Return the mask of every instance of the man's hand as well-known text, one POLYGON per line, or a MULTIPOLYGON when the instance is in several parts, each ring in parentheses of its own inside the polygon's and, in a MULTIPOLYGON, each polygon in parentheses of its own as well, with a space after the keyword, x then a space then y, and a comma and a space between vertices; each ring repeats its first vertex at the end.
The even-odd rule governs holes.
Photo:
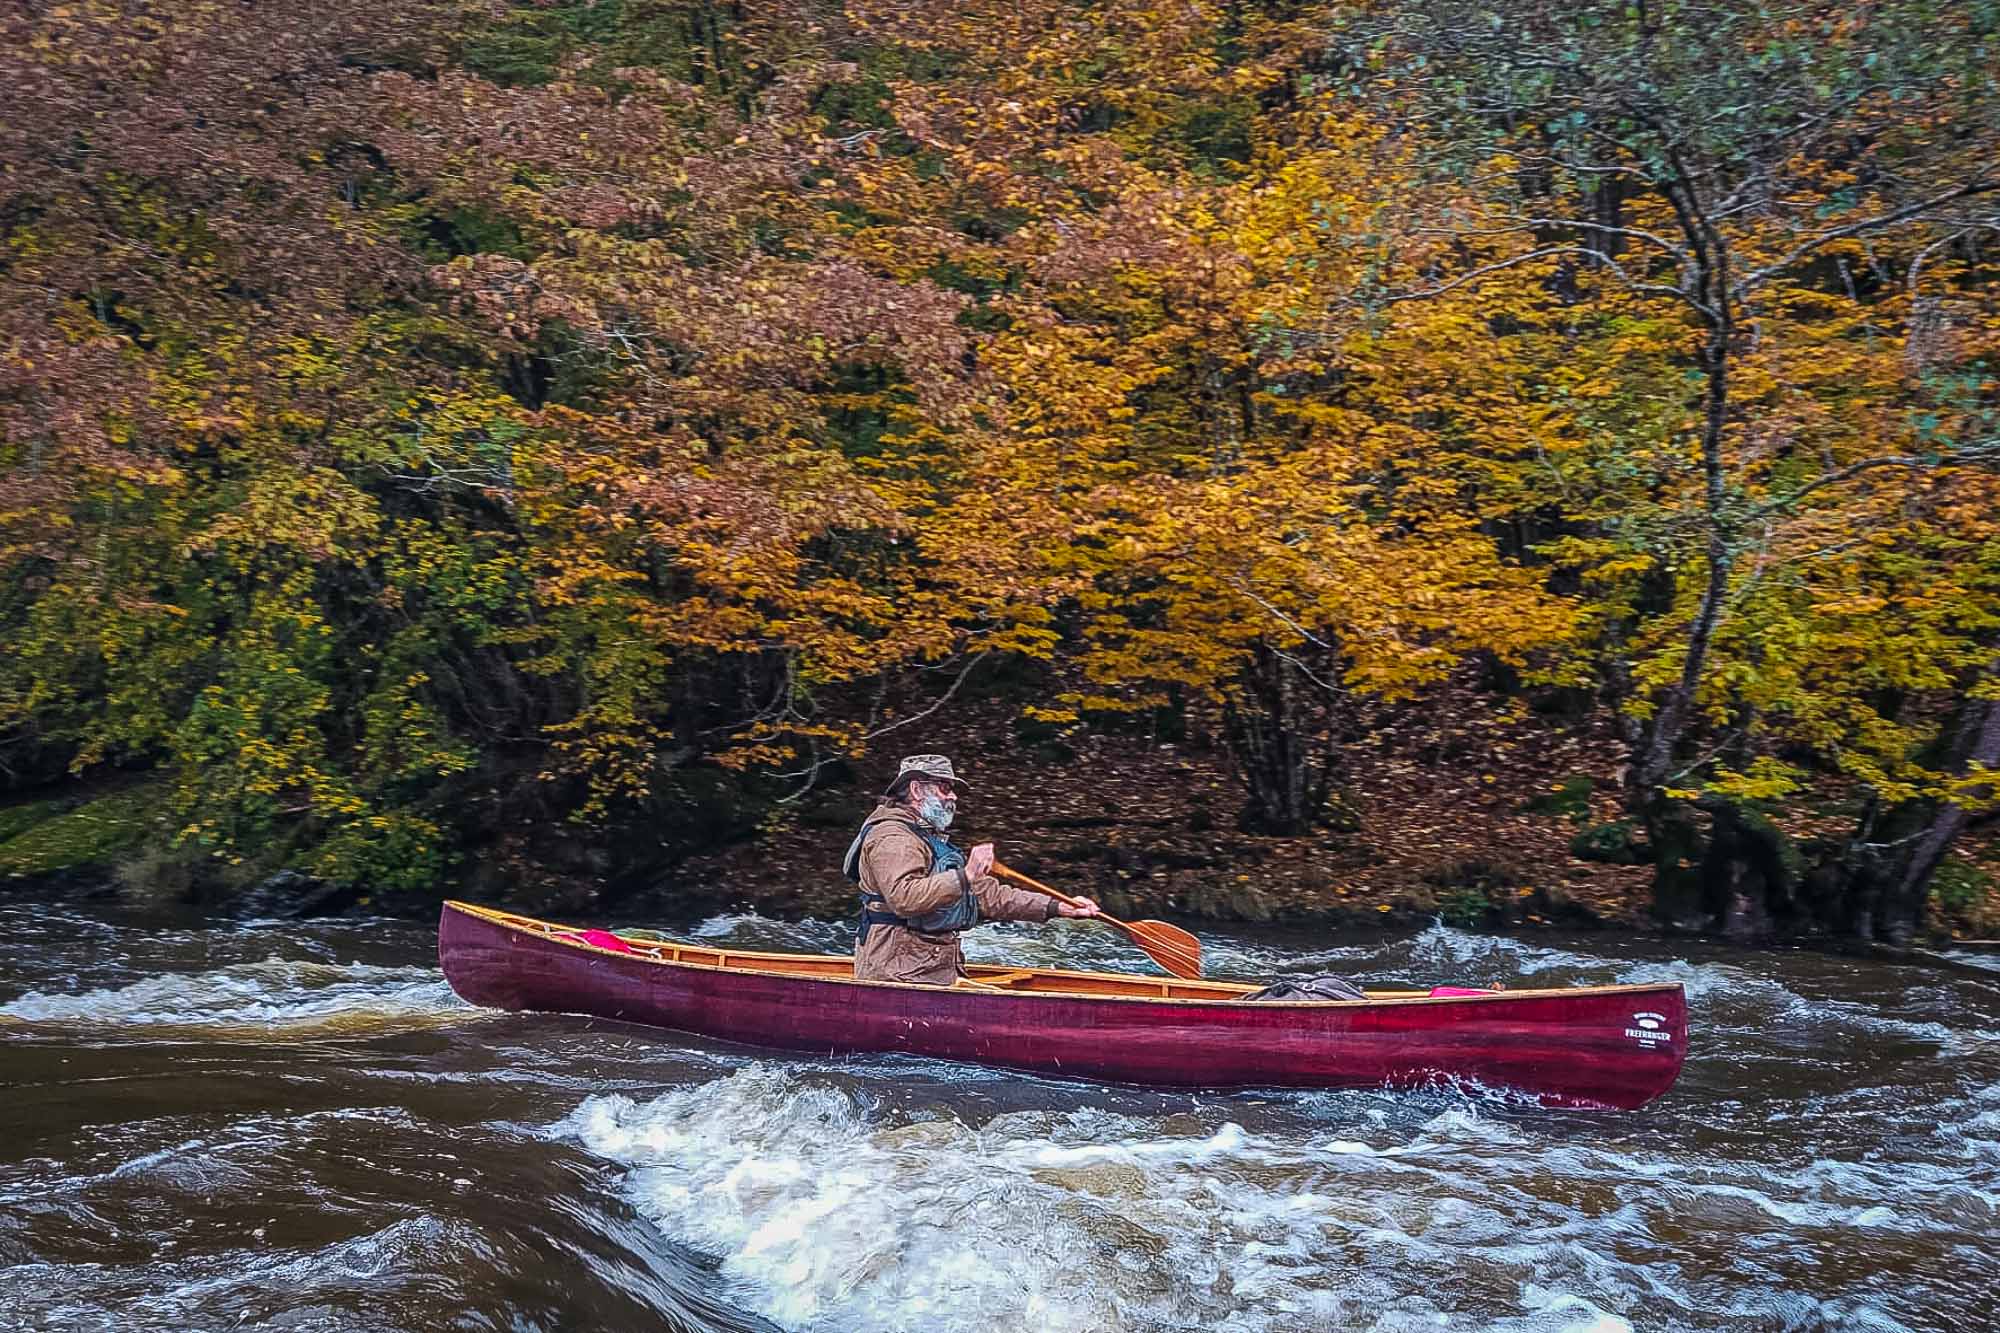
POLYGON ((995 857, 994 845, 990 843, 981 843, 971 848, 967 860, 966 871, 969 877, 976 879, 990 874, 995 857))
POLYGON ((1058 902, 1057 912, 1061 916, 1071 918, 1085 918, 1101 915, 1101 909, 1095 901, 1086 897, 1080 897, 1071 902, 1058 902))

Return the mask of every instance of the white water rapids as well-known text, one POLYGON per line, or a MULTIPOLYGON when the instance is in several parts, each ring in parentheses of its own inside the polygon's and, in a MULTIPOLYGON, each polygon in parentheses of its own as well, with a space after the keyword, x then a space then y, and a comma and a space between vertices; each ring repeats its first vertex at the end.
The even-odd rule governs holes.
MULTIPOLYGON (((786 1057, 588 1020, 475 1011, 453 997, 435 970, 430 932, 398 923, 136 924, 66 908, 0 907, 0 1120, 0 1329, 769 1328, 828 1330, 1490 1330, 1903 1329, 1983 1328, 1996 1308, 1992 1245, 2000 1230, 2000 975, 1975 956, 1923 968, 1583 936, 1528 942, 1432 928, 1410 937, 1343 941, 1309 930, 1203 931, 1212 973, 1245 977, 1335 970, 1374 984, 1684 981, 1690 994, 1691 1057, 1679 1087, 1638 1114, 1550 1112, 1497 1095, 1354 1093, 1151 1093, 892 1057, 840 1060, 786 1057)), ((1139 966, 1109 931, 986 926, 970 940, 975 957, 1076 966, 1139 966)), ((679 932, 705 942, 814 951, 844 947, 844 927, 730 915, 679 932)))

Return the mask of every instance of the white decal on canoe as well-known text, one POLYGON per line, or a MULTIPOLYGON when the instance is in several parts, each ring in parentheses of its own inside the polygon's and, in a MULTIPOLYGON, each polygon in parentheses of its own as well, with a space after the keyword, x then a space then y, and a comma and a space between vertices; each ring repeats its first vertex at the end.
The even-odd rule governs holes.
POLYGON ((1624 1030, 1624 1035, 1648 1047, 1671 1041, 1671 1033, 1665 1030, 1666 1017, 1662 1014, 1650 1011, 1641 1011, 1633 1015, 1632 1025, 1624 1030))

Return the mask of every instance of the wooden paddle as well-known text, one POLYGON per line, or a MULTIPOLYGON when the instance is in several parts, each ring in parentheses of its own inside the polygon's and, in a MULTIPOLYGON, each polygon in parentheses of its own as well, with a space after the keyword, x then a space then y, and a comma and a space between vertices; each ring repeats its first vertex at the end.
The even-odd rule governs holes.
MULTIPOLYGON (((1183 929, 1158 920, 1123 921, 1101 912, 1097 919, 1123 930, 1144 953, 1172 975, 1186 979, 1197 979, 1202 976, 1201 945, 1197 938, 1183 929)), ((1040 883, 996 861, 990 869, 996 877, 1026 889, 1046 895, 1066 904, 1076 905, 1079 900, 1040 883)))

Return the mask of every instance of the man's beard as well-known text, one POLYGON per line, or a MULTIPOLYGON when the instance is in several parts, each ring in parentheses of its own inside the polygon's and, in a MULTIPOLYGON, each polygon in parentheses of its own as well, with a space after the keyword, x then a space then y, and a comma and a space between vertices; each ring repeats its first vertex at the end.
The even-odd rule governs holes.
POLYGON ((954 811, 949 807, 937 795, 933 794, 925 797, 916 807, 917 814, 935 829, 941 832, 949 828, 954 818, 954 811))

